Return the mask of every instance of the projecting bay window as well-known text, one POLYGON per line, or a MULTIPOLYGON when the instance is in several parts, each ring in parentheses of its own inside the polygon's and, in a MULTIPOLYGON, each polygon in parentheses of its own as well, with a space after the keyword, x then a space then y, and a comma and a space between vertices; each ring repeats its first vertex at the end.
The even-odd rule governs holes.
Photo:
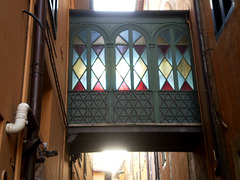
POLYGON ((193 61, 190 37, 184 15, 182 19, 171 19, 172 23, 169 24, 164 20, 163 26, 158 23, 162 20, 151 19, 137 24, 133 23, 126 23, 119 18, 112 20, 111 17, 101 17, 98 19, 91 19, 93 23, 85 22, 76 26, 72 26, 73 30, 70 36, 69 88, 68 95, 68 119, 70 124, 129 123, 199 123, 200 119, 193 61), (179 20, 180 26, 175 22, 179 20))

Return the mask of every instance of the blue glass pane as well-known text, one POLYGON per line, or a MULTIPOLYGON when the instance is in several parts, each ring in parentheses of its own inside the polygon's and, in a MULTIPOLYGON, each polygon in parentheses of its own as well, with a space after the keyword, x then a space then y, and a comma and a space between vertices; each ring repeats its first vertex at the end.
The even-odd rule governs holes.
POLYGON ((147 51, 146 48, 142 54, 142 56, 141 56, 146 65, 147 65, 147 51))
POLYGON ((160 51, 159 49, 158 52, 159 50, 158 55, 158 65, 160 65, 164 57, 164 56, 160 51))
POLYGON ((175 39, 175 43, 179 41, 183 34, 180 32, 176 30, 174 32, 175 39))
POLYGON ((73 66, 76 62, 78 58, 79 57, 77 53, 74 49, 73 47, 73 60, 72 64, 73 66))
POLYGON ((180 90, 182 86, 185 81, 185 80, 179 71, 177 72, 178 76, 178 84, 180 90))
POLYGON ((191 64, 191 59, 190 61, 191 57, 190 59, 189 47, 186 51, 184 56, 187 61, 190 66, 191 64))
POLYGON ((93 30, 91 32, 91 43, 92 43, 101 35, 99 33, 93 30))
POLYGON ((134 30, 132 31, 133 39, 133 45, 137 39, 141 36, 141 33, 138 32, 134 30))
POLYGON ((139 57, 138 53, 136 52, 134 48, 133 49, 133 64, 135 65, 139 57))
POLYGON ((78 78, 74 72, 73 70, 72 72, 72 90, 73 90, 77 83, 79 79, 78 78))
POLYGON ((80 38, 82 40, 86 43, 87 36, 86 31, 85 29, 84 31, 82 31, 77 34, 80 38))
POLYGON ((130 74, 129 72, 125 79, 125 83, 127 84, 130 89, 131 89, 131 81, 130 74))
POLYGON ((167 54, 166 57, 170 64, 172 65, 172 56, 171 49, 170 49, 167 54))
POLYGON ((92 71, 91 73, 91 90, 94 88, 98 80, 94 73, 92 71))
POLYGON ((140 81, 140 79, 136 72, 134 70, 134 89, 136 89, 140 81))
POLYGON ((162 33, 161 34, 162 37, 170 43, 171 42, 170 35, 170 31, 168 30, 166 31, 165 31, 162 33))
POLYGON ((180 62, 182 58, 182 57, 181 53, 176 49, 176 61, 178 66, 180 62))
POLYGON ((120 86, 123 80, 119 73, 116 71, 116 88, 117 90, 120 86))
POLYGON ((118 49, 116 47, 115 50, 115 55, 116 59, 116 63, 117 65, 122 56, 118 49))
POLYGON ((129 48, 124 55, 124 58, 129 65, 130 65, 130 55, 129 48))
POLYGON ((105 90, 106 88, 106 71, 104 71, 104 72, 99 80, 105 90))
POLYGON ((84 50, 84 51, 81 56, 81 58, 85 64, 86 66, 87 64, 87 50, 84 50))
POLYGON ((95 61, 97 57, 97 56, 93 49, 91 49, 91 64, 92 66, 95 61))
POLYGON ((87 72, 86 70, 81 79, 82 80, 80 80, 85 89, 87 89, 87 72))
POLYGON ((143 78, 142 79, 142 80, 148 89, 149 89, 149 85, 148 81, 149 83, 148 78, 148 72, 146 72, 143 78))
POLYGON ((190 85, 192 89, 194 89, 193 80, 192 71, 190 71, 190 72, 186 80, 187 80, 188 84, 190 85))
POLYGON ((105 65, 105 48, 104 48, 99 56, 104 65, 105 65))
POLYGON ((171 85, 173 89, 175 89, 174 85, 174 81, 173 72, 172 70, 171 72, 167 80, 168 80, 169 84, 171 85))
POLYGON ((126 30, 122 32, 121 31, 120 35, 128 44, 129 40, 128 30, 126 30))
POLYGON ((162 89, 162 88, 165 83, 166 79, 165 78, 159 70, 159 81, 160 89, 162 89))

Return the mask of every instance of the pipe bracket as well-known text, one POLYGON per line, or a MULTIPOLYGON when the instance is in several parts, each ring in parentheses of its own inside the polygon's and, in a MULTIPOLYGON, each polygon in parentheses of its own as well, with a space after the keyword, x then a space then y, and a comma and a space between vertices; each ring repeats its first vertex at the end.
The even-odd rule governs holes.
POLYGON ((41 28, 42 29, 43 29, 43 25, 39 19, 33 14, 30 12, 26 10, 22 10, 22 13, 25 13, 29 15, 34 18, 34 20, 38 23, 41 28))

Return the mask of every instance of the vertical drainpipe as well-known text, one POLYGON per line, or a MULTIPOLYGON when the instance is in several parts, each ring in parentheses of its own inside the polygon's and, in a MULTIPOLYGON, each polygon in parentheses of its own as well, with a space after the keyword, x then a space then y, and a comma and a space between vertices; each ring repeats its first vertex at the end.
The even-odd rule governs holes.
MULTIPOLYGON (((33 54, 32 71, 31 86, 30 101, 30 107, 32 108, 32 112, 39 125, 40 123, 41 112, 42 90, 43 79, 44 61, 45 38, 45 31, 46 11, 45 0, 37 0, 36 5, 36 15, 38 19, 39 19, 43 26, 43 28, 41 28, 35 21, 35 33, 33 34, 34 40, 34 49, 33 54)), ((31 149, 30 153, 27 153, 25 161, 25 167, 24 172, 25 180, 34 180, 35 172, 35 164, 37 156, 37 146, 32 146, 31 149)), ((30 142, 36 138, 38 138, 38 133, 39 127, 34 129, 28 128, 28 132, 27 136, 28 142, 30 142)))

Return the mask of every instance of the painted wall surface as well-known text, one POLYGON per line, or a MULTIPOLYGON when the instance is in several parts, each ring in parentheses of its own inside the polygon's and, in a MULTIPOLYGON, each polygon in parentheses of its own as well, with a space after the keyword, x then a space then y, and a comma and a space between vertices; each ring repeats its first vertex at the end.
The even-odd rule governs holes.
MULTIPOLYGON (((23 9, 28 10, 29 6, 29 1, 16 1, 18 0, 8 1, 1 1, 0 14, 0 21, 1 25, 0 32, 0 81, 1 85, 0 92, 0 113, 3 118, 0 122, 0 175, 5 169, 7 172, 8 179, 13 179, 17 145, 17 134, 6 135, 5 126, 6 122, 14 122, 17 106, 21 101, 23 77, 24 71, 27 28, 28 26, 28 15, 22 12, 23 9)), ((45 71, 43 85, 42 112, 42 120, 39 134, 42 141, 48 143, 47 150, 57 150, 59 155, 50 158, 46 158, 44 165, 38 167, 37 173, 43 173, 41 177, 48 179, 69 179, 68 156, 65 147, 65 129, 64 125, 53 74, 50 62, 48 49, 46 45, 44 57, 46 66, 45 71)), ((66 104, 66 93, 68 57, 68 23, 69 6, 68 1, 58 1, 58 19, 57 38, 54 42, 57 56, 55 60, 63 100, 66 104)), ((48 10, 47 21, 51 27, 48 10)), ((30 90, 31 89, 27 89, 29 94, 30 90)))
POLYGON ((0 21, 1 25, 0 32, 0 85, 1 83, 0 92, 0 113, 3 119, 1 117, 0 126, 0 174, 2 174, 3 170, 6 170, 9 179, 13 178, 14 165, 15 161, 15 155, 17 135, 6 135, 5 128, 6 122, 14 122, 15 117, 18 104, 20 103, 21 99, 23 76, 24 63, 25 51, 26 37, 27 23, 27 15, 22 14, 22 9, 28 9, 28 0, 20 1, 15 0, 11 1, 3 0, 5 1, 1 1, 0 14, 0 21))

